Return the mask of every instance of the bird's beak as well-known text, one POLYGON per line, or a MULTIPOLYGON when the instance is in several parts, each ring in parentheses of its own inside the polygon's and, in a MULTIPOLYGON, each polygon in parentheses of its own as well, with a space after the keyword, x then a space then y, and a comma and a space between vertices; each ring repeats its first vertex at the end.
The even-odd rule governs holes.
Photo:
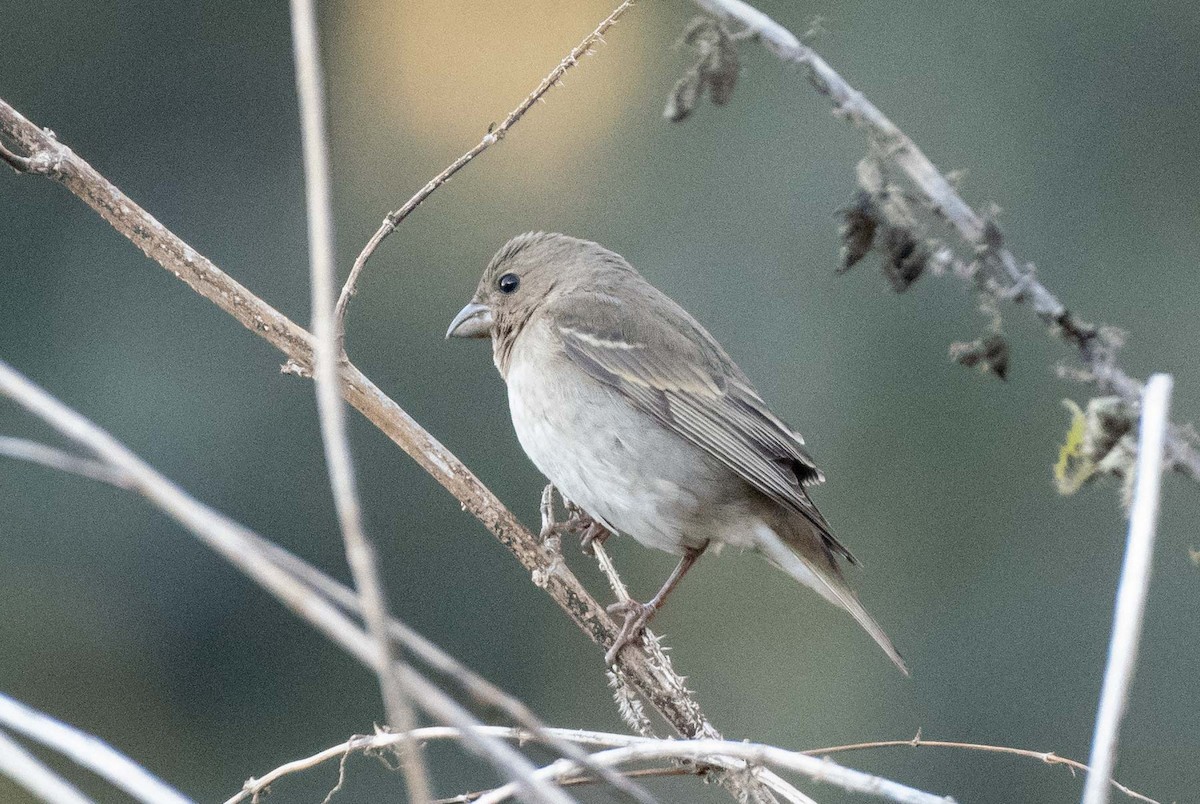
POLYGON ((493 324, 493 312, 487 305, 471 302, 464 307, 453 319, 446 333, 446 338, 456 337, 465 338, 485 338, 491 335, 493 324))

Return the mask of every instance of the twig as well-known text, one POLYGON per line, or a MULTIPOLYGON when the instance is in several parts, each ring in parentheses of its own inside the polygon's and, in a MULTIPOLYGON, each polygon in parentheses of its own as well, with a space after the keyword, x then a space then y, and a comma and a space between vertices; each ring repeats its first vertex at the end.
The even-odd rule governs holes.
POLYGON ((0 436, 0 455, 40 465, 45 467, 123 488, 128 486, 128 479, 105 464, 84 458, 32 440, 4 436, 0 436))
POLYGON ((564 74, 578 63, 629 8, 634 4, 635 0, 625 0, 575 47, 563 59, 516 108, 511 111, 498 126, 490 127, 479 143, 462 155, 425 185, 400 208, 387 214, 380 226, 357 257, 339 296, 335 316, 339 345, 344 345, 346 312, 351 297, 355 294, 359 277, 366 263, 383 240, 393 232, 399 224, 430 195, 487 148, 504 138, 509 129, 519 121, 531 107, 560 82, 564 74))
MULTIPOLYGON (((343 743, 323 750, 313 755, 286 763, 259 777, 250 779, 238 794, 228 799, 224 804, 235 804, 261 793, 284 777, 308 770, 332 760, 339 760, 349 754, 383 750, 393 747, 402 739, 411 739, 424 743, 445 740, 456 740, 463 737, 459 729, 445 727, 425 727, 416 729, 408 735, 382 733, 355 736, 343 743)), ((623 745, 628 743, 607 741, 606 737, 617 738, 621 735, 606 735, 598 734, 593 738, 592 733, 571 730, 546 728, 544 732, 561 740, 570 739, 575 742, 588 745, 623 745)), ((478 726, 477 730, 481 735, 520 742, 536 737, 532 731, 499 726, 478 726)))
MULTIPOLYGON (((162 267, 284 353, 288 372, 311 376, 312 367, 312 335, 246 289, 156 220, 72 151, 0 99, 0 134, 9 136, 29 152, 42 173, 65 186, 162 267)), ((538 541, 485 485, 457 458, 347 360, 340 364, 342 396, 444 487, 504 545, 530 574, 541 573, 546 581, 542 588, 587 636, 606 650, 618 632, 611 618, 567 567, 555 563, 538 541)), ((656 645, 642 650, 623 650, 618 664, 623 675, 672 727, 685 737, 719 737, 698 703, 656 645)), ((721 781, 740 796, 746 785, 727 774, 721 781)))
MULTIPOLYGON (((768 764, 799 772, 816 780, 840 785, 848 790, 890 797, 894 800, 944 804, 950 799, 935 796, 810 756, 810 752, 792 752, 770 746, 714 740, 685 741, 657 739, 576 729, 547 728, 545 732, 557 739, 587 746, 616 749, 589 755, 589 761, 606 767, 660 758, 687 759, 693 765, 680 769, 659 769, 655 774, 676 775, 703 773, 703 765, 716 765, 745 774, 748 762, 768 764)), ((225 804, 236 804, 248 795, 259 793, 282 778, 355 753, 389 748, 402 738, 397 733, 358 736, 305 758, 289 762, 249 782, 241 794, 230 799, 225 804)), ((560 784, 577 784, 591 780, 573 778, 572 774, 578 771, 572 760, 563 760, 540 772, 560 784)), ((755 775, 769 775, 779 783, 767 782, 771 789, 790 801, 810 804, 811 799, 769 771, 753 769, 755 775)), ((422 742, 461 739, 458 729, 431 727, 415 730, 411 737, 422 742)), ((522 742, 534 736, 529 730, 492 726, 479 729, 490 736, 522 742)), ((500 788, 446 801, 500 800, 512 794, 512 788, 500 788)))
POLYGON ((190 804, 191 800, 170 787, 143 768, 96 737, 60 721, 0 693, 0 723, 6 728, 21 734, 69 758, 76 764, 90 770, 144 804, 190 804))
MULTIPOLYGON (((698 770, 692 767, 675 765, 666 767, 646 768, 621 772, 621 776, 628 779, 696 775, 698 770)), ((431 804, 469 804, 491 791, 490 789, 465 793, 453 797, 434 800, 431 804)), ((604 781, 600 778, 588 776, 580 776, 558 780, 559 787, 565 787, 595 784, 604 781)))
MULTIPOLYGON (((130 487, 193 533, 197 538, 265 588, 280 601, 377 674, 382 671, 375 643, 351 620, 325 598, 262 555, 255 547, 261 537, 193 498, 96 425, 84 418, 0 360, 0 393, 130 478, 130 487)), ((435 720, 462 729, 464 744, 496 767, 507 778, 517 779, 524 792, 537 801, 564 804, 570 800, 558 788, 534 777, 531 762, 503 742, 488 738, 477 731, 478 721, 461 706, 409 666, 396 665, 402 683, 414 691, 413 700, 435 720)))
POLYGON ((10 779, 47 804, 92 804, 92 800, 28 752, 23 747, 4 732, 0 730, 0 775, 10 779))
MULTIPOLYGON (((737 23, 783 61, 805 67, 812 86, 833 103, 835 114, 864 130, 882 155, 900 169, 931 208, 950 225, 967 244, 978 253, 983 264, 1010 288, 1020 290, 1008 299, 1015 303, 1028 303, 1050 331, 1075 348, 1091 379, 1101 390, 1111 390, 1133 404, 1141 397, 1142 383, 1117 366, 1110 349, 1103 348, 1097 329, 1078 318, 1004 245, 998 229, 964 201, 950 182, 903 131, 839 74, 816 52, 800 42, 789 30, 743 0, 693 0, 700 8, 727 23, 737 23)), ((1177 426, 1171 426, 1167 444, 1172 466, 1200 482, 1200 453, 1177 426)))
POLYGON ((0 141, 0 160, 6 163, 14 170, 20 173, 27 173, 32 171, 29 159, 18 155, 11 151, 0 141))
MULTIPOLYGON (((643 740, 627 746, 610 749, 593 754, 590 758, 597 763, 615 766, 635 762, 677 759, 709 763, 724 763, 728 757, 753 765, 769 765, 799 773, 815 781, 833 784, 847 791, 872 795, 903 804, 953 804, 953 799, 935 795, 872 775, 800 753, 760 744, 706 739, 694 740, 643 740)), ((571 760, 559 760, 538 771, 540 777, 558 780, 576 773, 576 765, 571 760)), ((518 792, 515 785, 506 785, 477 799, 478 804, 498 804, 518 792)))
POLYGON ((1152 558, 1158 518, 1166 436, 1169 423, 1170 394, 1173 382, 1169 374, 1155 374, 1148 380, 1142 401, 1135 484, 1126 549, 1116 600, 1113 629, 1089 762, 1092 769, 1088 775, 1083 797, 1084 804, 1108 804, 1110 789, 1108 782, 1115 763, 1120 725, 1124 714, 1135 669, 1152 566, 1152 558))
MULTIPOLYGON (((1090 772, 1089 766, 1076 760, 1062 757, 1053 752, 1042 752, 1011 747, 924 739, 919 734, 913 738, 905 740, 875 741, 808 750, 802 752, 811 756, 822 756, 834 753, 892 747, 933 747, 1007 754, 1034 759, 1050 765, 1064 765, 1073 771, 1090 772)), ((1109 779, 1111 785, 1129 797, 1151 804, 1161 804, 1156 800, 1145 796, 1119 783, 1114 779, 1109 779)))
MULTIPOLYGON (((334 326, 335 278, 332 201, 319 42, 312 0, 291 0, 290 9, 301 122, 305 174, 314 344, 313 373, 323 447, 347 559, 362 602, 364 623, 379 652, 379 681, 389 724, 401 733, 410 733, 416 724, 408 693, 399 682, 388 634, 388 608, 373 546, 365 533, 338 378, 339 345, 334 326)), ((429 776, 418 744, 408 741, 400 743, 398 751, 411 802, 424 804, 431 798, 429 776)))

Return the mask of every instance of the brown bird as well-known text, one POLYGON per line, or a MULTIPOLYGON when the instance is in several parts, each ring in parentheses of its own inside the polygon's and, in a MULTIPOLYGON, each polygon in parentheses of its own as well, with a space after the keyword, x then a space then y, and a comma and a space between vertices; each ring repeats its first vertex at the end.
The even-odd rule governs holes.
POLYGON ((852 615, 905 674, 909 672, 893 644, 846 584, 838 560, 855 561, 810 499, 806 488, 823 480, 800 435, 772 413, 748 379, 716 341, 690 314, 644 279, 625 259, 593 242, 538 231, 513 238, 490 260, 472 300, 453 319, 446 337, 492 337, 494 363, 507 384, 511 417, 520 443, 531 460, 560 492, 608 531, 626 533, 644 545, 682 556, 678 565, 654 599, 625 608, 625 624, 605 660, 611 665, 621 649, 637 636, 700 555, 709 547, 749 548, 852 615))

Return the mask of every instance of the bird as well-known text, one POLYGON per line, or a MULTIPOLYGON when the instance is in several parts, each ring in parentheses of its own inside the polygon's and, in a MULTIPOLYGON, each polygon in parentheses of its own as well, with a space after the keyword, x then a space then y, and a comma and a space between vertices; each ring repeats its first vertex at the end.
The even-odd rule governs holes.
POLYGON ((625 614, 621 630, 604 658, 609 666, 636 639, 703 552, 727 547, 755 551, 800 583, 849 613, 906 676, 909 669, 889 638, 849 587, 839 563, 857 563, 811 500, 808 489, 824 480, 801 436, 770 409, 742 370, 701 324, 672 299, 651 284, 622 256, 594 242, 557 233, 529 232, 510 239, 487 264, 473 297, 451 321, 445 338, 491 338, 494 364, 505 382, 513 427, 525 454, 554 487, 595 524, 588 534, 624 533, 645 546, 679 556, 678 564, 657 594, 646 603, 617 604, 609 611, 625 614))

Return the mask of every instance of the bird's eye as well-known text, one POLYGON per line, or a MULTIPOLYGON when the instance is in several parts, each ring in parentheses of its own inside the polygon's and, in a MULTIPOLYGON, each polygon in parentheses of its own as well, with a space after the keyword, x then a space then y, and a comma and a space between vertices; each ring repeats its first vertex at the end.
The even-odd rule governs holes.
POLYGON ((506 273, 498 280, 498 287, 501 292, 505 294, 510 294, 514 292, 518 289, 520 282, 520 277, 513 273, 506 273))

